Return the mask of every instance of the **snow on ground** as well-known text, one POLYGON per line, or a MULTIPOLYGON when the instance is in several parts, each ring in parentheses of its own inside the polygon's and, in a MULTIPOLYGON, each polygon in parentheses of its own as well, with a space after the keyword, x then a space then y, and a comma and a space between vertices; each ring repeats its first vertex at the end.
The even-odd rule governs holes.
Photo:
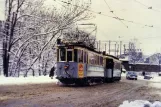
POLYGON ((58 81, 54 76, 53 78, 52 80, 49 76, 38 76, 32 77, 34 76, 24 77, 26 78, 22 77, 18 77, 20 78, 14 77, 7 77, 7 78, 3 76, 0 76, 0 85, 13 85, 17 84, 15 85, 25 84, 29 84, 44 83, 55 83, 58 81))
POLYGON ((129 102, 131 101, 124 101, 123 104, 122 104, 118 107, 161 107, 161 102, 157 101, 156 101, 152 103, 148 101, 144 100, 137 100, 133 101, 129 102))

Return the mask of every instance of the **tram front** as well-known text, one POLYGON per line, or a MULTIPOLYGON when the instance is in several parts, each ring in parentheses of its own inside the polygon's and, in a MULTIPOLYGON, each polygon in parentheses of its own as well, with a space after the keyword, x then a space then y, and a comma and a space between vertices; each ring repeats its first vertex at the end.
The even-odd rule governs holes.
POLYGON ((57 78, 59 81, 65 84, 70 84, 74 83, 74 79, 78 78, 77 77, 77 64, 74 60, 74 57, 78 57, 77 56, 73 54, 77 54, 77 50, 75 50, 73 45, 69 45, 61 43, 59 45, 58 43, 57 50, 57 73, 56 71, 57 78))

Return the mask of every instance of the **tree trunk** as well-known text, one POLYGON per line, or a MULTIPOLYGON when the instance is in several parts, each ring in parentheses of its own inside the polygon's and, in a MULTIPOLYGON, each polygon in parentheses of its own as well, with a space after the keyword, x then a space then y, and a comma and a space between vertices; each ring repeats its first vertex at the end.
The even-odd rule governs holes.
POLYGON ((9 24, 7 23, 5 23, 5 30, 7 30, 3 33, 5 33, 5 39, 3 41, 3 68, 4 76, 8 77, 8 71, 9 63, 9 59, 8 46, 8 42, 9 28, 9 24))
POLYGON ((40 65, 41 61, 40 63, 41 58, 40 56, 39 61, 39 67, 38 65, 39 76, 41 76, 41 67, 40 65))
POLYGON ((45 69, 43 74, 44 74, 45 77, 47 74, 47 61, 45 64, 45 69))
POLYGON ((6 43, 3 43, 3 70, 4 76, 8 77, 8 70, 9 62, 9 58, 8 53, 6 47, 6 43))

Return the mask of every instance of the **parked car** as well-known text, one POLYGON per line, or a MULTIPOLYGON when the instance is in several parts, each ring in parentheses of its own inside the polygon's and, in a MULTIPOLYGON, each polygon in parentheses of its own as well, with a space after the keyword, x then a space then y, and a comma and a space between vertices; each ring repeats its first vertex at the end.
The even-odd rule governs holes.
POLYGON ((137 75, 135 71, 128 71, 126 75, 126 79, 130 79, 137 80, 137 75))
POLYGON ((161 76, 161 72, 160 73, 159 71, 158 76, 161 76))
POLYGON ((145 75, 144 78, 145 79, 153 79, 153 77, 149 75, 145 75))

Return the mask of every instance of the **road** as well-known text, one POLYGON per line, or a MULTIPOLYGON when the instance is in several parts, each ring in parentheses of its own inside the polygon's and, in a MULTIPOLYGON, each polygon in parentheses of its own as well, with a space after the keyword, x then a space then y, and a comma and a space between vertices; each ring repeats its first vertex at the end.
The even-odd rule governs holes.
POLYGON ((137 81, 133 80, 127 80, 124 78, 119 82, 104 84, 99 84, 85 87, 71 86, 60 86, 54 83, 40 84, 33 84, 6 86, 0 86, 0 107, 101 107, 118 107, 123 101, 127 100, 131 101, 136 100, 148 100, 152 102, 157 100, 161 100, 161 88, 159 87, 154 87, 160 85, 161 83, 148 81, 138 80, 137 81))

